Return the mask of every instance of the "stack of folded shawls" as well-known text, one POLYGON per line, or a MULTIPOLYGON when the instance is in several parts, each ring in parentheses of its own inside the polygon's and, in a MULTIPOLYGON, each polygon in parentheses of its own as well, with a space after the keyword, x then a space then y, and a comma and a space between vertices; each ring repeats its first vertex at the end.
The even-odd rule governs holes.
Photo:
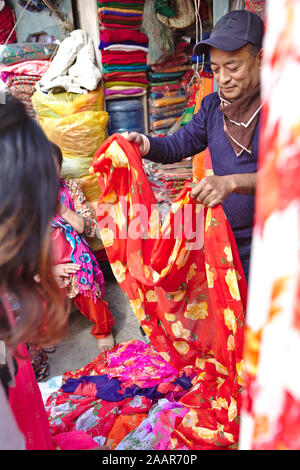
POLYGON ((173 201, 179 194, 187 181, 192 181, 193 177, 193 164, 191 159, 184 159, 183 161, 168 165, 164 165, 144 160, 144 169, 156 198, 160 215, 161 221, 163 223, 173 201))
POLYGON ((135 29, 124 29, 119 31, 107 29, 100 30, 100 42, 99 49, 101 50, 103 79, 104 83, 104 92, 106 97, 129 97, 138 96, 144 94, 148 86, 148 82, 146 72, 148 68, 147 63, 148 40, 147 36, 135 29))
POLYGON ((151 69, 148 73, 149 87, 149 112, 150 130, 152 135, 165 135, 183 113, 186 105, 186 90, 182 83, 182 79, 187 71, 191 70, 192 66, 189 62, 189 57, 185 49, 190 46, 186 40, 179 40, 175 46, 175 54, 166 59, 161 63, 151 65, 151 69))
POLYGON ((50 60, 33 60, 31 61, 26 61, 1 67, 1 80, 5 83, 9 90, 11 95, 23 102, 28 113, 31 117, 35 117, 35 113, 33 108, 31 99, 36 90, 36 85, 41 79, 41 78, 48 69, 50 65, 50 60))
POLYGON ((120 0, 116 1, 110 0, 101 0, 97 2, 98 6, 98 14, 101 25, 105 28, 128 29, 140 29, 141 27, 143 16, 144 0, 120 0))

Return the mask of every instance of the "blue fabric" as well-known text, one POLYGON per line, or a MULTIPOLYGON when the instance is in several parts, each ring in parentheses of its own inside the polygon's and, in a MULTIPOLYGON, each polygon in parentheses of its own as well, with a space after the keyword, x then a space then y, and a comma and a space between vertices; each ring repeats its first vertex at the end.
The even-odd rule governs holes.
POLYGON ((104 400, 113 402, 122 400, 132 395, 128 394, 129 395, 122 395, 118 392, 121 390, 121 382, 117 379, 109 379, 107 375, 95 376, 86 376, 84 375, 77 379, 69 378, 62 387, 63 392, 68 393, 75 393, 79 385, 93 383, 96 387, 96 397, 104 400))
MULTIPOLYGON (((209 146, 214 174, 220 176, 232 174, 255 173, 257 168, 259 121, 252 140, 252 153, 250 154, 245 151, 237 157, 224 131, 223 124, 223 113, 219 110, 220 102, 218 93, 212 93, 203 99, 199 112, 194 115, 192 120, 172 135, 164 137, 154 137, 148 136, 150 143, 150 151, 144 158, 156 162, 167 164, 174 163, 203 151, 209 146)), ((250 250, 252 233, 255 195, 243 195, 232 193, 226 199, 222 205, 235 236, 246 278, 248 275, 250 250)))
MULTIPOLYGON (((71 378, 67 379, 61 388, 63 392, 76 394, 77 388, 81 385, 93 383, 95 386, 95 397, 111 402, 115 402, 120 401, 126 398, 137 396, 144 396, 152 400, 160 398, 164 395, 156 390, 158 386, 147 388, 142 388, 136 385, 129 386, 121 394, 121 381, 115 378, 108 378, 107 374, 99 376, 90 376, 84 375, 77 379, 71 378)), ((174 385, 180 385, 185 392, 191 388, 191 380, 184 375, 174 381, 174 385)))

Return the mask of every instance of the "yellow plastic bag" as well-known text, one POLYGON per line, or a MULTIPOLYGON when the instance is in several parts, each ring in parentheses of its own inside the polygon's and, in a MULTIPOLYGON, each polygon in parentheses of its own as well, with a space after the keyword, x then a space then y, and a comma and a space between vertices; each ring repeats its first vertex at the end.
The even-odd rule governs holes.
POLYGON ((107 137, 107 133, 108 113, 103 110, 103 90, 102 87, 96 91, 81 95, 70 93, 47 94, 37 91, 32 98, 32 102, 37 115, 38 121, 49 139, 58 145, 63 153, 64 161, 61 175, 65 178, 79 178, 88 174, 88 165, 86 159, 91 160, 97 150, 107 137), (71 172, 68 170, 70 163, 69 159, 76 159, 73 163, 71 172))
MULTIPOLYGON (((57 144, 61 149, 63 156, 63 160, 61 176, 66 179, 72 179, 79 183, 91 209, 95 213, 100 193, 97 175, 89 175, 89 167, 95 153, 107 137, 108 114, 104 109, 104 97, 103 88, 101 87, 97 90, 82 95, 67 92, 52 94, 46 94, 38 91, 32 96, 32 101, 38 120, 48 139, 57 144)), ((94 238, 87 240, 92 250, 97 251, 104 248, 99 235, 94 238)))

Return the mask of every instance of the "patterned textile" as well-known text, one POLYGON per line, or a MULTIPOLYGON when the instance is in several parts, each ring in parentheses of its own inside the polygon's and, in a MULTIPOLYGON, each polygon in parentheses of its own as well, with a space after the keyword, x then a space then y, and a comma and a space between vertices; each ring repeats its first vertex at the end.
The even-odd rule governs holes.
POLYGON ((256 208, 250 277, 245 346, 246 392, 241 418, 241 430, 240 449, 260 450, 300 450, 300 402, 299 398, 300 382, 299 366, 300 338, 299 306, 300 302, 300 258, 300 194, 299 190, 300 170, 300 112, 298 106, 293 106, 297 92, 300 75, 299 40, 300 2, 296 0, 285 0, 281 2, 271 0, 267 3, 266 18, 266 34, 264 42, 264 58, 262 68, 262 95, 266 103, 263 120, 256 199, 256 208))
POLYGON ((26 343, 26 346, 29 356, 35 375, 36 379, 38 382, 44 379, 49 376, 49 366, 47 354, 45 353, 43 349, 31 343, 26 343))
MULTIPOLYGON (((111 402, 99 399, 92 395, 76 395, 69 393, 58 391, 51 395, 47 400, 45 406, 49 421, 53 443, 59 437, 61 433, 71 433, 75 431, 83 431, 92 438, 99 445, 107 444, 116 446, 124 436, 124 433, 114 437, 114 442, 107 442, 114 428, 117 425, 119 416, 127 417, 127 425, 126 432, 130 431, 136 427, 142 419, 146 417, 151 405, 151 401, 145 397, 139 396, 132 398, 127 398, 119 402, 111 402), (138 420, 133 418, 141 415, 138 420)), ((72 450, 76 450, 75 446, 72 450)))
POLYGON ((32 104, 31 99, 35 91, 35 86, 40 79, 40 76, 36 76, 22 75, 16 74, 18 75, 14 75, 7 77, 6 84, 9 89, 11 94, 18 99, 23 102, 29 115, 34 118, 35 114, 32 104))
MULTIPOLYGON (((112 135, 96 152, 90 171, 98 174, 102 193, 97 212, 99 230, 115 275, 131 306, 153 346, 172 367, 179 371, 188 366, 197 373, 196 385, 179 401, 190 408, 188 426, 179 420, 172 436, 180 449, 184 444, 190 449, 227 448, 237 444, 239 428, 238 420, 241 397, 241 382, 244 312, 246 302, 247 288, 234 238, 221 206, 204 211, 190 196, 191 185, 187 184, 172 206, 166 221, 161 228, 157 204, 150 185, 144 173, 140 154, 137 147, 118 135, 112 135), (184 210, 189 210, 189 216, 178 225, 178 218, 184 210), (147 218, 142 220, 135 212, 137 205, 147 218), (194 236, 203 233, 204 240, 194 236)), ((212 168, 209 159, 207 168, 212 168)))
POLYGON ((22 75, 31 78, 32 76, 36 77, 40 77, 48 71, 50 64, 50 60, 33 60, 31 61, 21 62, 21 63, 4 66, 1 66, 0 72, 2 81, 6 82, 6 81, 10 76, 14 76, 22 75))
POLYGON ((141 30, 148 36, 149 42, 149 51, 147 57, 147 64, 155 64, 162 61, 167 57, 171 56, 175 50, 174 43, 174 39, 172 30, 164 25, 158 20, 155 9, 153 0, 145 0, 145 3, 143 19, 141 30))
MULTIPOLYGON (((179 403, 171 402, 165 399, 159 400, 158 404, 150 410, 148 417, 135 429, 128 434, 119 444, 115 450, 169 450, 173 449, 173 444, 170 437, 176 425, 176 421, 179 418, 183 418, 187 415, 189 410, 179 403)), ((184 446, 180 450, 188 450, 188 447, 184 446)))
MULTIPOLYGON (((105 295, 104 290, 104 278, 97 261, 95 257, 84 238, 77 233, 61 216, 55 216, 52 222, 52 227, 61 229, 65 239, 70 245, 72 249, 71 260, 73 263, 81 265, 81 269, 69 280, 72 286, 72 291, 68 291, 69 296, 79 293, 83 293, 98 298, 105 295)), ((61 202, 67 207, 76 213, 75 203, 69 190, 68 186, 64 180, 61 180, 61 185, 59 197, 61 202)), ((93 232, 91 227, 90 230, 89 236, 93 232)), ((92 220, 91 216, 88 220, 92 220)), ((68 287, 64 285, 61 287, 68 287)), ((81 197, 84 198, 83 194, 81 197)))
POLYGON ((259 14, 264 11, 265 5, 265 0, 245 0, 246 5, 249 10, 254 12, 257 14, 259 14))
POLYGON ((40 60, 51 59, 57 49, 57 45, 53 44, 33 43, 15 43, 13 44, 8 44, 4 46, 0 46, 0 63, 5 65, 14 64, 27 61, 36 60, 40 60))
MULTIPOLYGON (((113 350, 101 354, 91 362, 81 369, 66 372, 63 376, 63 385, 46 399, 46 406, 53 442, 60 442, 65 439, 68 432, 68 445, 72 445, 72 432, 77 431, 83 431, 101 445, 108 445, 112 450, 128 434, 139 426, 141 422, 147 418, 151 405, 163 396, 171 400, 181 396, 191 387, 193 376, 180 373, 169 365, 151 346, 136 340, 132 340, 116 346, 113 350)), ((175 407, 184 409, 182 404, 175 407)), ((78 444, 74 439, 73 446, 78 444)))

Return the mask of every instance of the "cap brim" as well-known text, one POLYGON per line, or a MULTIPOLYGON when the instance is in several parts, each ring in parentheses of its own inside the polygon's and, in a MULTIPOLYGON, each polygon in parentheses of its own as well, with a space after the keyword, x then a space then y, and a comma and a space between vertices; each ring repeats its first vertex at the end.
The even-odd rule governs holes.
POLYGON ((219 35, 216 37, 211 37, 207 39, 196 44, 193 50, 193 55, 199 55, 208 54, 210 47, 214 47, 221 50, 226 51, 232 51, 237 50, 244 46, 248 43, 247 41, 226 36, 227 35, 219 35))

